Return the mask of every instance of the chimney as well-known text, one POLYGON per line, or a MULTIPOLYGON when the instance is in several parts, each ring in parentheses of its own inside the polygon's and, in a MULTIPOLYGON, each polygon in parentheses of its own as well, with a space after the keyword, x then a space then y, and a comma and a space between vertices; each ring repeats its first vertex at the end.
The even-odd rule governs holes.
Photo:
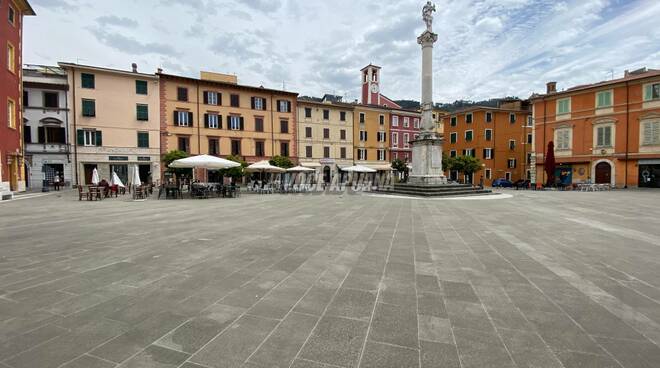
POLYGON ((132 71, 133 73, 137 73, 137 65, 136 63, 132 63, 132 71))
POLYGON ((547 88, 547 94, 551 93, 555 93, 556 92, 556 88, 557 82, 552 81, 554 82, 549 82, 546 84, 547 88))

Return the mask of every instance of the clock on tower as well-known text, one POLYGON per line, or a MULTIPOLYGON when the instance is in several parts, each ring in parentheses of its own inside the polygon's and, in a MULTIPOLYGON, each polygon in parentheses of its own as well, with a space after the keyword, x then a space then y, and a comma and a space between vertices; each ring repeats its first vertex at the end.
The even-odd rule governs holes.
POLYGON ((379 76, 381 67, 370 64, 362 69, 361 68, 362 78, 362 104, 368 104, 381 105, 381 98, 379 84, 379 76))

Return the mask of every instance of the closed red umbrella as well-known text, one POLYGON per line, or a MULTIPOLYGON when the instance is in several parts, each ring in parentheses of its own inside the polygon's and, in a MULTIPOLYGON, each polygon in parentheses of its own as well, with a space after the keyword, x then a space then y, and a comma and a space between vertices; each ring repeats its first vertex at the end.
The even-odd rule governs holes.
POLYGON ((555 181, 555 167, 556 165, 554 153, 554 144, 552 140, 548 144, 547 151, 544 164, 544 169, 546 173, 547 177, 546 186, 550 186, 554 185, 555 181))

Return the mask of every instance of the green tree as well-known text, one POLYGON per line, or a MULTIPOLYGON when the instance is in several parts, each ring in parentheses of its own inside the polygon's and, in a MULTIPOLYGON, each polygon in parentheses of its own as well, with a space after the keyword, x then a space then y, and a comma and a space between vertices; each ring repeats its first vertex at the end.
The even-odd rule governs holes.
POLYGON ((170 168, 169 165, 174 161, 180 159, 185 158, 189 156, 187 152, 179 150, 172 150, 164 155, 162 160, 166 167, 167 167, 167 171, 176 174, 177 176, 184 175, 190 175, 192 171, 190 168, 170 168))
POLYGON ((406 162, 402 160, 397 158, 392 161, 391 165, 394 170, 399 173, 404 173, 402 181, 407 181, 407 177, 408 169, 406 162))
POLYGON ((460 156, 455 158, 453 163, 451 165, 452 169, 460 172, 467 176, 469 176, 478 171, 482 168, 480 160, 478 158, 470 156, 460 156))
POLYGON ((245 174, 244 169, 248 164, 238 156, 234 155, 226 156, 226 159, 232 161, 240 163, 240 166, 234 167, 232 168, 219 170, 219 173, 224 176, 232 178, 235 181, 241 178, 245 174))
POLYGON ((293 167, 294 165, 290 158, 285 156, 275 156, 268 162, 272 165, 280 167, 285 169, 293 167))

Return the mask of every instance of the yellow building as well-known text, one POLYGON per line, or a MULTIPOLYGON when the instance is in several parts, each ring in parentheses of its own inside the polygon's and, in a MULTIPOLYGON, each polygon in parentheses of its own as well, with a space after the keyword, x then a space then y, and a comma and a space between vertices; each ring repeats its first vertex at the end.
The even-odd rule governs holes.
POLYGON ((238 155, 250 163, 280 155, 291 157, 294 161, 297 156, 296 113, 297 93, 269 89, 238 84, 235 76, 201 71, 200 79, 166 74, 159 72, 160 82, 160 105, 161 155, 176 149, 193 155, 204 154, 219 156, 238 155))
POLYGON ((448 114, 448 112, 444 110, 434 107, 433 110, 432 115, 436 128, 436 132, 441 136, 445 135, 444 134, 444 125, 442 119, 444 115, 448 114))
POLYGON ((353 165, 353 105, 340 102, 341 98, 337 96, 327 95, 318 101, 307 99, 298 99, 298 134, 299 156, 300 165, 314 168, 320 182, 331 183, 333 177, 341 173, 340 168, 353 165))
POLYGON ((76 184, 90 184, 93 170, 97 169, 101 179, 110 180, 112 171, 116 172, 125 184, 128 180, 130 171, 137 165, 141 181, 146 182, 157 180, 160 169, 159 90, 158 78, 152 74, 138 73, 135 63, 132 71, 127 71, 68 63, 59 63, 60 67, 66 71, 69 88, 67 92, 69 132, 69 141, 73 143, 73 179, 76 184))
POLYGON ((388 142, 389 130, 390 112, 389 108, 383 108, 371 105, 355 104, 353 129, 354 135, 354 158, 355 164, 366 166, 377 170, 388 171, 392 169, 389 161, 388 142))

